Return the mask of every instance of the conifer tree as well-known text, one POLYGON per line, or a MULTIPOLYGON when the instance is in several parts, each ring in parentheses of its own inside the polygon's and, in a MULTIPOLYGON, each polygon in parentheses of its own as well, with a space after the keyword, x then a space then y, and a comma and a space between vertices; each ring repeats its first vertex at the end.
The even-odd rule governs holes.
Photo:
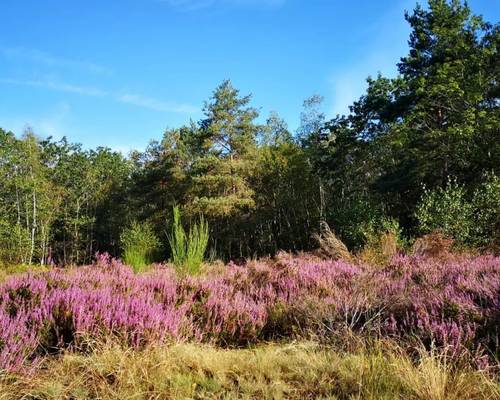
POLYGON ((249 177, 254 166, 256 139, 258 128, 254 121, 258 115, 257 110, 249 106, 251 95, 240 96, 238 90, 233 87, 230 81, 226 80, 216 88, 210 101, 205 104, 204 111, 206 118, 202 120, 197 128, 193 133, 194 140, 197 145, 198 153, 191 169, 192 187, 191 191, 192 199, 189 209, 191 213, 201 213, 209 217, 223 217, 236 216, 250 209, 254 206, 253 192, 249 184, 249 177))

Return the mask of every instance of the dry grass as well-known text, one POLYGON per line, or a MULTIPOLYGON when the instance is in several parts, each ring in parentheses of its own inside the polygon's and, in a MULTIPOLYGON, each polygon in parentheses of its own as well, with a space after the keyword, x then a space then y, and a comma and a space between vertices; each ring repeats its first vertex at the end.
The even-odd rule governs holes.
POLYGON ((41 265, 35 264, 31 265, 19 264, 15 264, 13 265, 0 265, 0 283, 4 281, 12 275, 21 274, 28 272, 34 272, 47 271, 52 267, 41 265))
POLYGON ((337 238, 326 222, 322 222, 321 227, 321 231, 319 235, 315 235, 315 239, 319 244, 319 249, 318 251, 320 255, 327 258, 336 260, 341 259, 348 261, 352 261, 352 256, 347 247, 341 240, 337 238))
POLYGON ((377 266, 386 266, 390 261, 398 252, 398 245, 397 236, 392 232, 383 232, 374 241, 367 243, 357 255, 357 259, 366 265, 377 266))
POLYGON ((445 257, 449 255, 454 242, 452 238, 446 236, 438 231, 436 231, 429 234, 423 236, 419 238, 414 242, 412 250, 412 254, 423 256, 438 258, 445 257))
POLYGON ((420 349, 420 357, 416 364, 405 357, 398 358, 398 362, 394 364, 396 372, 406 387, 410 388, 414 397, 418 399, 441 400, 482 399, 500 399, 500 386, 497 375, 496 380, 474 369, 468 364, 459 366, 445 353, 434 350, 429 352, 420 349))
POLYGON ((230 399, 408 399, 423 400, 496 399, 500 394, 498 382, 471 368, 456 369, 447 364, 445 356, 423 352, 419 362, 415 363, 393 346, 378 342, 369 347, 365 344, 348 353, 337 352, 314 343, 307 342, 283 345, 268 344, 252 349, 227 350, 191 344, 179 344, 136 351, 111 345, 102 347, 91 356, 68 353, 61 358, 49 361, 30 376, 5 376, 0 387, 0 399, 230 399))

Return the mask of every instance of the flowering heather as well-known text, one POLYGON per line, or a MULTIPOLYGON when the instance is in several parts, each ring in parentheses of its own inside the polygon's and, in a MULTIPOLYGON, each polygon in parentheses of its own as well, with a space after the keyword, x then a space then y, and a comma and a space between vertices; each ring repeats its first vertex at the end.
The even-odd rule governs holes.
POLYGON ((440 261, 418 257, 398 256, 385 269, 377 270, 341 261, 327 261, 304 257, 282 256, 275 260, 251 262, 243 266, 230 264, 222 271, 195 277, 177 277, 171 268, 159 266, 146 274, 135 274, 120 262, 100 255, 94 265, 65 270, 55 269, 45 272, 13 276, 0 287, 0 368, 13 370, 32 365, 43 356, 65 348, 83 346, 86 340, 112 336, 134 347, 154 342, 194 340, 229 345, 243 345, 250 342, 311 332, 322 334, 347 327, 401 338, 416 337, 427 343, 473 348, 487 347, 493 351, 498 347, 500 319, 500 259, 492 256, 469 257, 463 256, 440 261))

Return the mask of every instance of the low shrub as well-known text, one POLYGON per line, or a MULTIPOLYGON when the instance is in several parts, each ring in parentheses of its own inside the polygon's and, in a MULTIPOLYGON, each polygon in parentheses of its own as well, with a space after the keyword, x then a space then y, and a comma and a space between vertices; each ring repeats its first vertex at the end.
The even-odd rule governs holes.
POLYGON ((497 251, 500 247, 500 178, 493 174, 487 174, 484 178, 482 184, 475 192, 472 201, 475 210, 473 232, 473 244, 477 246, 488 246, 497 251))
POLYGON ((421 200, 414 214, 418 222, 420 234, 428 234, 438 230, 446 236, 453 238, 457 244, 462 246, 483 247, 497 249, 500 233, 500 179, 494 173, 484 174, 481 182, 473 193, 467 193, 464 186, 460 185, 454 180, 450 179, 445 187, 436 189, 432 191, 425 190, 421 200))
POLYGON ((429 347, 438 345, 456 355, 465 349, 472 351, 489 351, 492 360, 498 348, 500 320, 500 259, 493 256, 472 256, 460 255, 441 260, 416 256, 397 255, 387 267, 375 269, 342 261, 323 260, 305 255, 298 257, 283 254, 275 260, 252 261, 244 265, 228 264, 224 270, 216 269, 207 275, 179 277, 171 268, 156 266, 149 272, 138 275, 119 261, 100 255, 94 265, 65 270, 55 269, 45 272, 13 276, 0 286, 0 368, 18 369, 35 364, 44 356, 68 347, 81 348, 89 339, 114 338, 129 346, 139 348, 148 344, 180 340, 193 340, 227 346, 239 346, 271 339, 288 339, 313 335, 321 337, 342 335, 346 329, 370 335, 394 337, 411 347, 418 341, 429 347))
POLYGON ((405 245, 399 224, 396 220, 385 218, 381 218, 377 223, 373 222, 365 225, 363 230, 365 238, 365 244, 357 256, 362 262, 376 266, 387 265, 390 261, 398 252, 402 250, 405 245))
POLYGON ((425 234, 438 230, 451 237, 461 244, 467 243, 470 239, 472 224, 473 207, 467 199, 464 187, 460 185, 454 180, 450 179, 445 188, 439 188, 433 191, 425 190, 420 203, 417 207, 415 214, 419 224, 420 233, 425 234))
POLYGON ((438 231, 434 231, 430 233, 425 235, 417 239, 416 239, 412 247, 412 254, 419 256, 437 258, 448 257, 451 253, 451 249, 453 245, 454 241, 452 238, 445 236, 442 232, 438 231))

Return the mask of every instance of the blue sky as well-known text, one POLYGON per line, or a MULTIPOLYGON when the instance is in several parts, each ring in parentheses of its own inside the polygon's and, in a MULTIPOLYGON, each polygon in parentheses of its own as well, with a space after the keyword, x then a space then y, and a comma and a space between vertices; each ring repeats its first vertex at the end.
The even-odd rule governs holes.
MULTIPOLYGON (((378 72, 390 76, 395 75, 395 63, 406 53, 409 29, 403 17, 404 10, 413 10, 415 0, 117 0, 2 0, 0 7, 0 127, 19 134, 29 124, 39 136, 68 137, 71 141, 83 143, 85 147, 107 146, 125 152, 134 148, 144 149, 150 139, 159 139, 164 130, 200 118, 203 102, 223 79, 230 78, 242 94, 253 93, 253 105, 260 108, 263 119, 273 110, 286 119, 292 129, 297 127, 303 99, 317 92, 325 97, 324 110, 328 117, 346 111, 349 104, 363 92, 365 78, 378 72)), ((469 0, 472 9, 490 21, 499 21, 500 7, 496 0, 469 0)))

